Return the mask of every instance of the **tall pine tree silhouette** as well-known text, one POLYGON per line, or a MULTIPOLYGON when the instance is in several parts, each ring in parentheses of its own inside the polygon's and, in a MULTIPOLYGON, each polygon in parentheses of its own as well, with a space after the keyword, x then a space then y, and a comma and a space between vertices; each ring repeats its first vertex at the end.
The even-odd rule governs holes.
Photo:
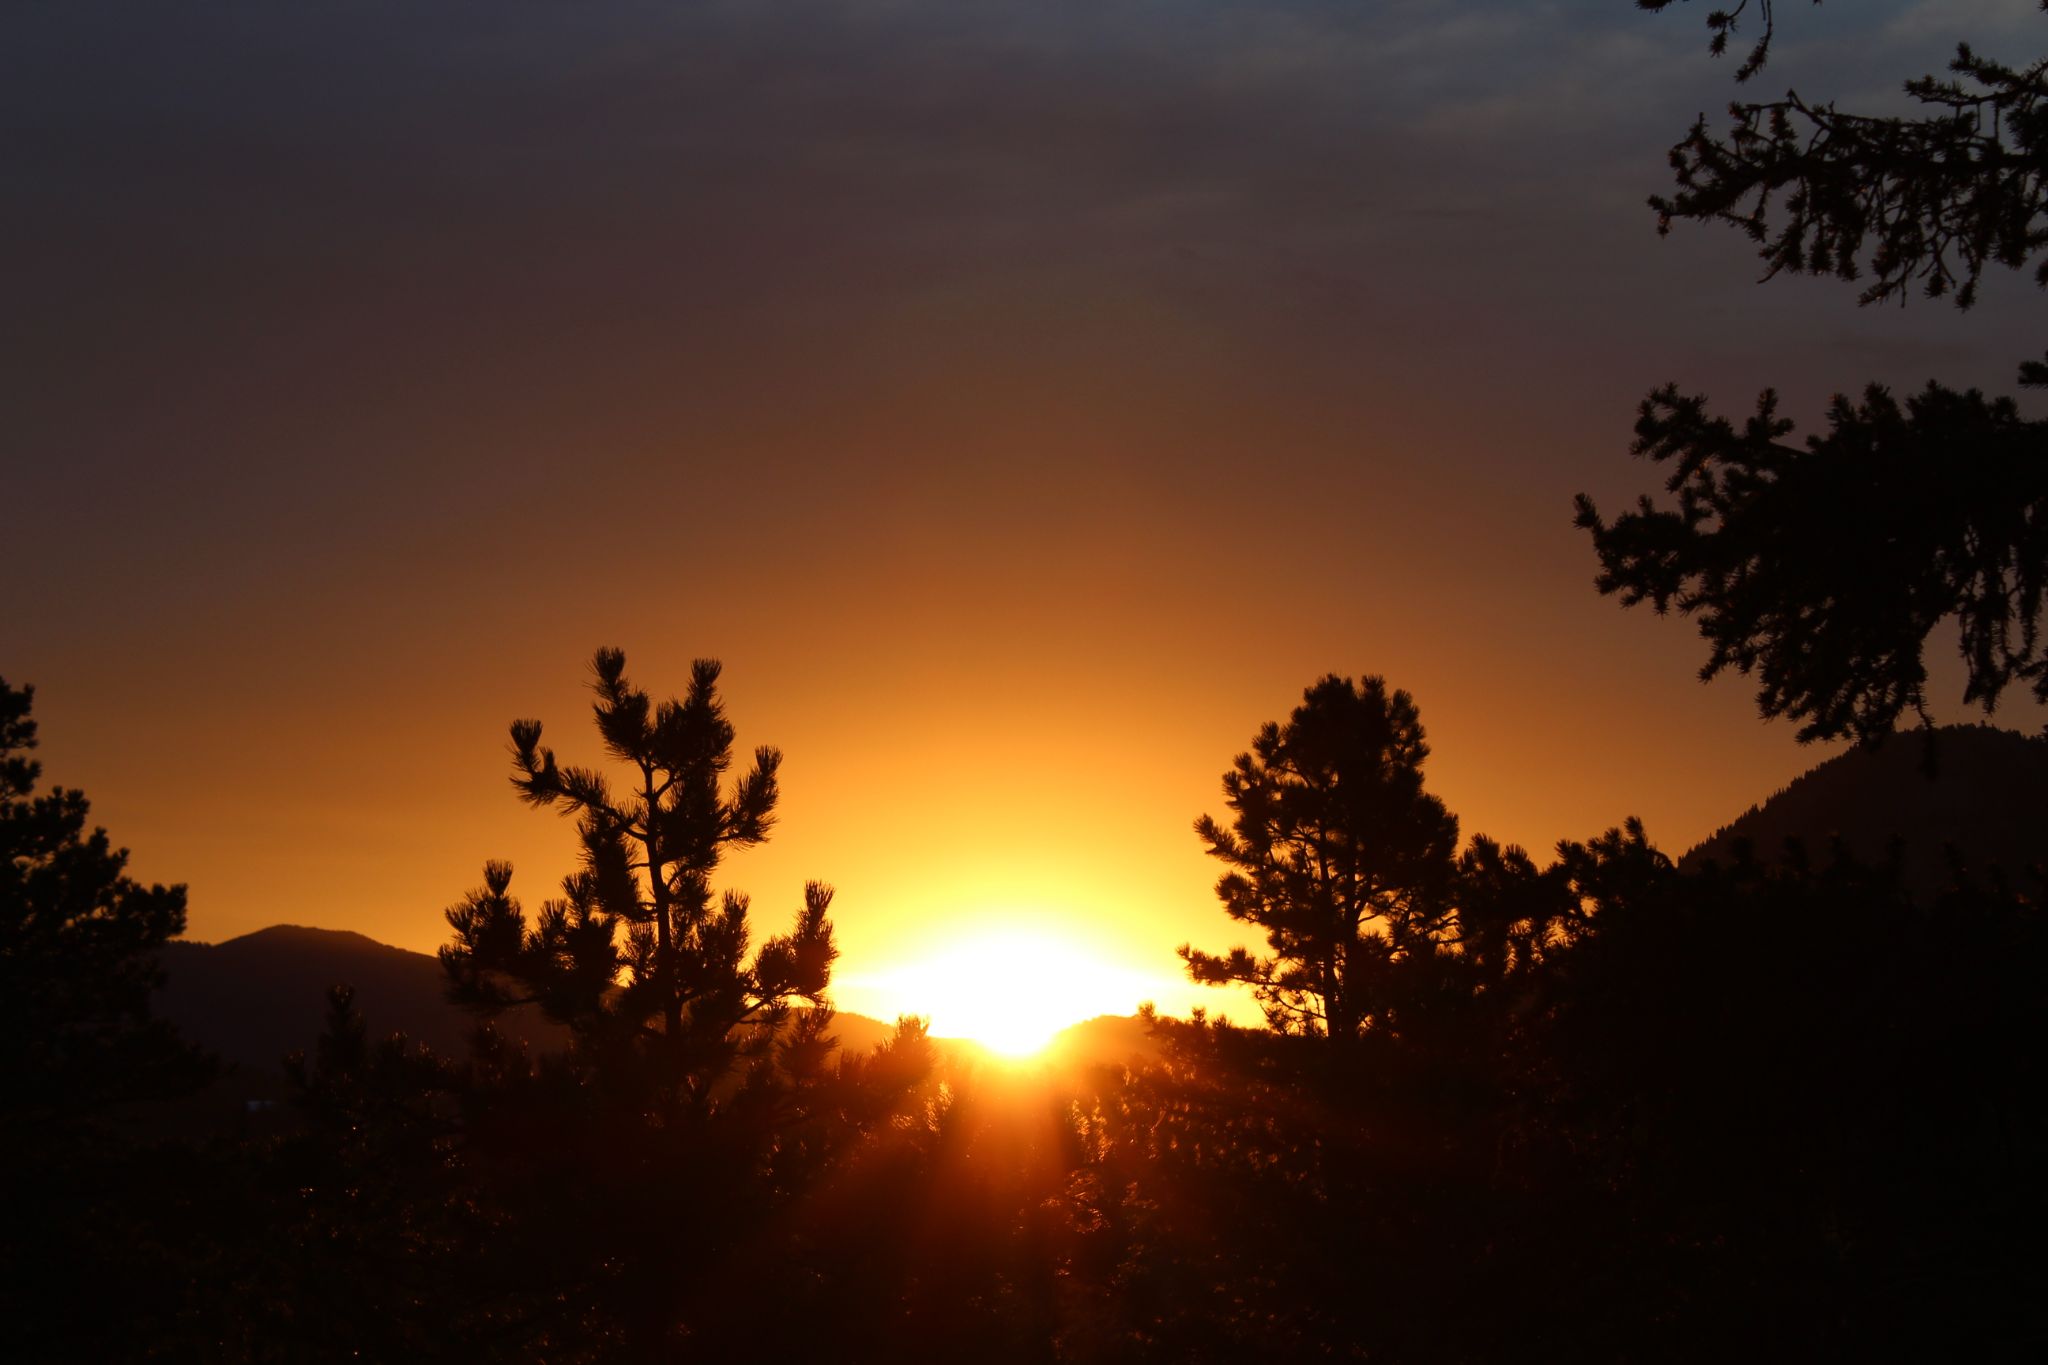
POLYGON ((138 884, 125 875, 127 850, 113 848, 104 829, 87 829, 91 806, 81 791, 59 787, 37 795, 42 766, 28 755, 38 742, 31 687, 13 688, 0 678, 0 904, 0 1103, 9 1113, 47 1122, 116 1102, 173 1093, 203 1080, 210 1067, 178 1042, 168 1024, 151 1016, 151 994, 162 978, 157 953, 185 924, 185 887, 138 884))
POLYGON ((1265 930, 1269 953, 1261 956, 1241 946, 1219 956, 1183 944, 1180 954, 1198 983, 1249 985, 1275 1030, 1350 1040, 1368 1028, 1393 1023, 1394 978, 1408 966, 1433 956, 1450 920, 1458 825, 1441 800, 1423 790, 1421 767, 1429 751, 1413 698, 1372 675, 1357 682, 1331 675, 1312 685, 1285 725, 1269 722, 1222 780, 1232 823, 1203 816, 1194 827, 1211 854, 1229 866, 1216 890, 1229 916, 1265 930))
POLYGON ((0 1311, 13 1357, 43 1360, 140 1359, 154 1353, 150 1332, 171 1314, 190 1269, 178 1256, 180 1229, 166 1225, 164 1210, 178 1207, 191 1168, 166 1164, 151 1148, 167 1109, 142 1102, 175 1098, 204 1084, 214 1067, 151 1013, 151 994, 162 978, 158 950, 185 927, 185 888, 138 884, 125 874, 127 854, 89 824, 90 806, 82 791, 58 787, 40 792, 32 689, 0 682, 0 1223, 0 1311))
POLYGON ((658 702, 626 680, 624 652, 607 647, 594 655, 595 722, 606 752, 626 770, 618 784, 597 769, 560 765, 535 719, 513 722, 514 785, 523 801, 577 818, 583 867, 563 879, 561 897, 545 902, 532 925, 510 891, 511 865, 490 863, 483 886, 447 912, 456 940, 440 952, 457 1000, 489 1013, 529 1000, 569 1027, 590 1052, 632 1062, 659 1104, 704 1110, 737 1063, 772 1050, 797 1001, 811 1004, 783 1043, 812 1051, 829 1018, 824 998, 836 952, 828 912, 831 887, 812 881, 791 932, 770 939, 750 956, 749 898, 735 891, 714 892, 712 881, 726 852, 763 842, 773 825, 780 753, 759 747, 748 770, 732 777, 734 734, 718 696, 719 663, 697 660, 686 697, 658 702))

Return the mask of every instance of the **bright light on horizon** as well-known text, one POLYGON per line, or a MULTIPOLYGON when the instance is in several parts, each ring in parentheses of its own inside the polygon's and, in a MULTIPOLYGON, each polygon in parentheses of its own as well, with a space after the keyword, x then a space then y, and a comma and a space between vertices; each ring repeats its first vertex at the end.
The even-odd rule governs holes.
POLYGON ((908 1013, 926 1017, 933 1036, 969 1039, 1005 1056, 1020 1057, 1037 1052, 1065 1027, 1102 1014, 1128 1014, 1159 993, 1162 983, 1142 973, 1111 966, 1082 944, 1037 930, 1006 924, 950 939, 927 956, 878 972, 839 977, 834 984, 835 1001, 847 1009, 889 1020, 908 1013))

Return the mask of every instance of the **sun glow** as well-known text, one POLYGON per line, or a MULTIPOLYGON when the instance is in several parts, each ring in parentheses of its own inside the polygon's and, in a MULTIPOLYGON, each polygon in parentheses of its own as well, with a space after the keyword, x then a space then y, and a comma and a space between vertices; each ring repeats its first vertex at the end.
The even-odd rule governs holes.
POLYGON ((1153 995, 1157 984, 1143 974, 1110 966, 1081 945, 1028 930, 1001 927, 959 939, 918 960, 841 983, 839 994, 848 1007, 890 1018, 902 1013, 926 1016, 933 1036, 969 1039, 1005 1056, 1022 1057, 1039 1051, 1066 1026, 1103 1014, 1127 1014, 1153 995))

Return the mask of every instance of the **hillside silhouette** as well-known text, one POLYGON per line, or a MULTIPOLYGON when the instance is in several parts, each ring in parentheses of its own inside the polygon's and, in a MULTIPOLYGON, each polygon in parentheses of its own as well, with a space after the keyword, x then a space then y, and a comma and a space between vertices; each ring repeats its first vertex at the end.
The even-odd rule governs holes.
POLYGON ((1884 744, 1856 747, 1821 763, 1696 846, 1680 860, 1688 871, 1711 861, 1729 863, 1744 840, 1758 860, 1774 865, 1785 858, 1788 839, 1801 842, 1810 856, 1823 860, 1837 837, 1860 860, 1883 862, 1894 840, 1900 841, 1902 884, 1915 899, 1925 900, 1941 893, 1952 879, 1947 849, 1953 848, 1973 873, 1998 868, 2025 885, 2027 867, 2048 861, 2048 740, 1988 726, 1950 726, 1932 732, 1933 773, 1927 769, 1928 748, 1919 734, 1901 735, 1884 744))
MULTIPOLYGON (((347 983, 373 1037, 401 1033, 449 1058, 466 1056, 476 1017, 447 999, 447 976, 436 957, 385 944, 353 931, 280 924, 216 944, 173 940, 161 955, 165 978, 154 1006, 185 1038, 246 1072, 276 1073, 288 1052, 312 1049, 327 1021, 329 987, 347 983)), ((1107 1016, 1075 1025, 1061 1034, 1048 1052, 1078 1063, 1118 1063, 1149 1054, 1141 1023, 1131 1016, 1107 1016)), ((496 1022, 499 1031, 539 1052, 557 1051, 566 1044, 566 1032, 529 1005, 506 1012, 496 1022)), ((869 1053, 894 1033, 894 1024, 839 1010, 826 1033, 847 1053, 869 1053)), ((984 1062, 991 1054, 972 1040, 934 1038, 940 1056, 958 1065, 984 1062)))
POLYGON ((429 957, 348 932, 281 925, 214 946, 163 941, 182 924, 182 892, 134 886, 72 792, 31 799, 32 762, 0 763, 16 845, 8 999, 45 998, 12 1034, 16 1102, 0 1132, 19 1152, 3 1203, 26 1233, 0 1265, 31 1359, 751 1359, 772 1316, 777 1360, 1728 1360, 1754 1345, 1811 1358, 2040 1359, 2043 1332, 2029 1314, 2047 1203, 2033 1052, 2048 1023, 2040 901, 2020 880, 1953 876, 1944 848, 1981 867, 2039 860, 2047 743, 1989 730, 1941 731, 1933 755, 1909 739, 1827 762, 1723 831, 1679 865, 1632 820, 1537 861, 1479 833, 1454 857, 1457 817, 1421 783, 1426 745, 1414 699, 1380 680, 1326 677, 1231 766, 1223 820, 1197 826, 1275 957, 1185 950, 1192 973, 1264 986, 1267 1028, 1113 1014, 1079 1022, 1015 1065, 970 1042, 830 1010, 830 887, 813 882, 792 932, 749 941, 742 897, 711 898, 702 847, 665 880, 676 1033, 647 997, 661 950, 620 824, 718 837, 775 794, 765 755, 750 788, 719 785, 728 736, 700 665, 691 702, 643 710, 609 650, 597 658, 607 738, 673 747, 630 819, 605 803, 608 787, 539 747, 537 723, 514 723, 518 771, 540 796, 604 808, 581 825, 588 867, 530 921, 501 862, 446 916, 461 951, 429 957), (211 1082, 202 1057, 170 1087, 172 1025, 237 1068, 211 1082), (1374 888, 1347 932, 1310 917, 1353 881, 1374 888), (124 931, 96 956, 92 939, 35 933, 58 916, 124 931), (1902 837, 1923 898, 1879 860, 1902 837), (662 782, 688 782, 696 805, 660 807, 662 782), (1862 858, 1789 855, 1838 838, 1862 858), (124 1285, 123 1314, 105 1312, 105 1284, 124 1285))
MULTIPOLYGON (((189 1040, 245 1070, 275 1071, 287 1053, 312 1047, 326 1022, 328 988, 342 983, 355 988, 355 1002, 375 1034, 401 1033, 447 1055, 461 1055, 475 1026, 474 1018, 447 1001, 446 976, 435 957, 384 944, 352 931, 280 924, 216 944, 176 941, 166 945, 162 960, 165 978, 156 1007, 189 1040)), ((501 1031, 542 1051, 561 1047, 564 1033, 528 1006, 500 1020, 501 1031)))
POLYGON ((1139 1066, 1159 1060, 1164 1054, 1164 1048, 1145 1020, 1133 1015, 1100 1015, 1071 1025, 1059 1032, 1046 1047, 1043 1055, 1049 1063, 1076 1066, 1139 1066))

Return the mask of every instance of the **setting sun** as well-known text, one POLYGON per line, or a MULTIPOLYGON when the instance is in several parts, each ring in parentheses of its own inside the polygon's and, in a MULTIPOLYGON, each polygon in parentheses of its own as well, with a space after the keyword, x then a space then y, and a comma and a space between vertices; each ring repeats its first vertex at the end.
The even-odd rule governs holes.
POLYGON ((1005 1056, 1020 1057, 1040 1051, 1062 1028, 1100 1014, 1130 1014, 1142 1002, 1156 995, 1160 984, 1143 974, 1110 966, 1079 943, 1029 929, 1005 927, 954 940, 926 956, 884 972, 844 979, 837 993, 846 1007, 890 1019, 901 1013, 926 1016, 934 1036, 969 1039, 1005 1056))
POLYGON ((801 1361, 1680 1361, 1744 1358, 2048 1360, 2048 1123, 2040 1122, 2048 948, 2048 0, 1166 3, 1162 0, 14 2, 0 31, 0 412, 0 1313, 11 1360, 801 1361))

